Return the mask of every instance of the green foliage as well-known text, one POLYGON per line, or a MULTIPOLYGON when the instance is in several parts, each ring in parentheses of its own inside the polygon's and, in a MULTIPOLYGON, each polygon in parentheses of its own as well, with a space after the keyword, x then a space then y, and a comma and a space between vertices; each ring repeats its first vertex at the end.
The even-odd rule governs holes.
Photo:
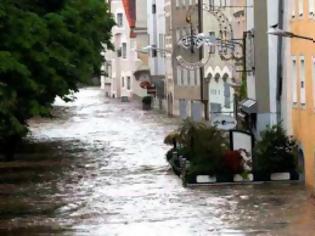
POLYGON ((27 120, 33 116, 44 115, 49 115, 52 103, 57 95, 68 101, 72 91, 78 91, 78 84, 86 83, 91 77, 100 73, 100 69, 103 58, 100 54, 104 46, 110 47, 111 29, 114 24, 112 16, 103 0, 1 0, 0 7, 0 126, 0 140, 12 135, 24 136, 27 132, 27 120))
POLYGON ((177 131, 177 135, 175 135, 180 145, 178 152, 178 154, 183 156, 190 160, 191 164, 187 174, 197 173, 210 174, 215 174, 223 171, 223 158, 224 154, 227 149, 227 143, 225 137, 221 131, 214 127, 209 127, 206 123, 200 122, 194 122, 190 119, 185 120, 177 131))
POLYGON ((291 171, 296 170, 297 164, 297 157, 296 152, 297 148, 296 141, 287 136, 284 130, 280 124, 271 127, 267 127, 267 129, 261 133, 261 140, 257 143, 254 151, 255 155, 254 154, 255 162, 254 169, 259 172, 264 173, 280 172, 291 171))
POLYGON ((246 72, 243 72, 242 74, 242 78, 240 90, 240 99, 242 100, 246 98, 247 98, 247 83, 246 72))

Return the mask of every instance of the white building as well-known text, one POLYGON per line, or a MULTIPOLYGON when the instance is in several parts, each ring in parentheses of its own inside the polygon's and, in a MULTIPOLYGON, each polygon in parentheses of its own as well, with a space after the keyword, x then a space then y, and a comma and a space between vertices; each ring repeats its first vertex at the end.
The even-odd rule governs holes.
POLYGON ((151 75, 156 76, 165 76, 165 45, 164 41, 165 35, 165 15, 164 4, 165 0, 148 0, 147 10, 148 28, 150 51, 149 64, 151 75))
POLYGON ((252 129, 257 135, 269 125, 277 124, 281 119, 281 75, 282 77, 281 63, 283 48, 283 41, 276 37, 267 34, 268 30, 275 25, 281 24, 283 7, 278 0, 247 0, 247 5, 252 7, 247 7, 247 30, 253 32, 254 36, 254 54, 253 59, 247 58, 248 61, 252 61, 254 71, 247 74, 247 85, 248 97, 252 102, 244 103, 242 108, 251 118, 252 129))
POLYGON ((208 84, 207 88, 208 94, 210 119, 218 115, 222 115, 235 116, 235 107, 234 96, 235 94, 234 87, 240 85, 242 81, 243 59, 243 43, 244 31, 246 31, 246 22, 245 18, 246 0, 235 0, 231 1, 223 0, 217 0, 213 1, 203 0, 203 5, 210 9, 209 11, 203 11, 203 33, 210 34, 223 41, 218 41, 216 46, 206 47, 204 50, 204 57, 210 57, 210 58, 204 69, 208 84), (229 46, 224 46, 224 40, 229 41, 229 46))
POLYGON ((102 79, 102 87, 108 90, 107 92, 110 97, 133 97, 134 95, 141 96, 146 96, 146 91, 139 86, 139 82, 135 77, 135 73, 142 65, 147 63, 146 58, 139 54, 136 50, 147 43, 146 15, 140 15, 141 11, 146 8, 146 0, 111 0, 109 2, 111 7, 111 11, 116 21, 116 26, 113 27, 112 32, 112 42, 115 48, 115 52, 107 50, 105 56, 106 62, 102 69, 106 71, 104 76, 102 79))
POLYGON ((149 63, 151 82, 155 85, 157 93, 156 94, 156 104, 158 108, 165 110, 167 109, 166 101, 165 96, 165 72, 166 74, 165 65, 165 59, 167 55, 165 45, 165 26, 166 22, 165 15, 165 0, 148 0, 147 9, 147 22, 148 32, 149 46, 148 44, 149 63))

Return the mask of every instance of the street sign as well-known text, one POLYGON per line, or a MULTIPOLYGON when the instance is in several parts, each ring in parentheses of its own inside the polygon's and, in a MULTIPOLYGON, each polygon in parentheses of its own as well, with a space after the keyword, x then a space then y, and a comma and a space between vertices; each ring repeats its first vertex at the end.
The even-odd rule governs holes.
POLYGON ((228 131, 229 130, 235 129, 237 125, 237 123, 236 119, 230 116, 221 115, 221 116, 214 117, 211 122, 211 125, 217 127, 219 129, 228 131))

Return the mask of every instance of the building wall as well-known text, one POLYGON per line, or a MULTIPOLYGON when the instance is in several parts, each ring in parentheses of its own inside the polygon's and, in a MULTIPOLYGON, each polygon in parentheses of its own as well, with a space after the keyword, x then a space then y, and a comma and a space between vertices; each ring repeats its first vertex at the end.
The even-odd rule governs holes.
MULTIPOLYGON (((164 4, 165 0, 148 0, 147 9, 147 17, 148 19, 147 23, 149 40, 149 45, 154 46, 159 49, 165 49, 165 13, 164 8, 165 8, 164 4), (154 3, 155 5, 156 12, 157 13, 153 14, 152 10, 154 3)), ((165 76, 165 51, 158 50, 157 54, 154 58, 154 56, 151 49, 149 52, 149 64, 151 75, 156 76, 165 76)))
MULTIPOLYGON (((184 109, 180 109, 180 103, 183 104, 183 100, 185 102, 187 111, 191 111, 191 107, 192 101, 201 101, 200 88, 200 70, 190 71, 180 66, 177 62, 175 56, 178 49, 177 45, 179 39, 191 33, 190 25, 186 21, 186 17, 191 11, 192 13, 193 29, 194 33, 198 33, 199 22, 198 11, 198 0, 186 1, 180 0, 178 1, 165 1, 166 13, 166 32, 165 43, 168 50, 172 52, 172 55, 168 55, 165 62, 166 66, 166 87, 169 103, 171 103, 169 110, 172 115, 180 116, 180 110, 186 110, 184 109)), ((198 52, 194 53, 196 58, 200 56, 198 52)), ((189 53, 188 51, 183 53, 189 53)))
MULTIPOLYGON (((210 117, 217 115, 220 111, 226 115, 233 115, 234 107, 234 102, 233 98, 235 93, 233 87, 230 86, 228 93, 225 88, 227 84, 241 84, 242 77, 242 73, 237 71, 243 70, 243 59, 237 60, 233 58, 227 60, 221 57, 219 52, 220 48, 216 47, 214 54, 211 54, 211 58, 205 67, 205 76, 209 81, 208 86, 209 86, 208 90, 209 106, 210 117), (229 106, 226 106, 226 99, 230 100, 229 106), (218 106, 223 109, 219 110, 213 108, 218 106), (227 94, 231 96, 227 98, 227 94), (237 63, 241 66, 236 66, 237 63)), ((221 38, 220 33, 220 18, 217 13, 216 8, 227 18, 226 26, 231 26, 232 32, 231 38, 233 39, 235 43, 243 44, 243 32, 246 31, 246 25, 245 10, 246 0, 236 0, 232 1, 221 1, 226 4, 219 8, 216 7, 220 6, 219 1, 214 1, 215 5, 214 11, 203 11, 203 33, 213 32, 217 38, 221 38)), ((242 47, 236 47, 235 51, 235 55, 240 57, 243 54, 242 47)), ((204 50, 204 55, 208 56, 208 50, 207 46, 204 50)), ((202 0, 205 5, 210 2, 207 0, 202 0)))
MULTIPOLYGON (((174 113, 174 81, 173 72, 172 53, 166 53, 165 62, 165 74, 166 76, 165 81, 165 85, 167 104, 167 108, 168 114, 172 116, 174 113)), ((167 51, 172 52, 174 47, 172 40, 173 36, 172 31, 173 31, 172 18, 173 20, 172 9, 172 5, 174 1, 170 0, 165 0, 164 10, 165 12, 165 47, 167 51)))
MULTIPOLYGON (((292 98, 294 92, 297 96, 296 102, 292 99, 290 102, 293 110, 292 115, 293 132, 300 144, 300 146, 304 154, 305 162, 305 176, 306 184, 313 192, 315 188, 315 122, 315 78, 314 80, 315 70, 314 62, 315 54, 315 46, 312 42, 300 39, 291 39, 291 60, 295 58, 297 62, 297 69, 295 73, 297 80, 291 80, 292 84, 292 98), (305 81, 304 86, 302 84, 303 80, 300 59, 304 57, 305 63, 305 81), (305 103, 303 100, 303 86, 305 89, 305 103)), ((304 6, 303 11, 299 11, 298 2, 294 5, 291 13, 291 31, 299 35, 315 38, 315 19, 314 14, 310 14, 310 10, 315 8, 309 7, 309 1, 303 0, 304 6), (292 13, 295 9, 294 15, 292 13)))
POLYGON ((247 74, 247 85, 248 97, 257 101, 257 116, 254 131, 258 137, 267 126, 271 126, 278 123, 281 119, 280 115, 281 115, 280 99, 277 95, 279 87, 278 79, 279 77, 279 71, 281 68, 279 64, 281 57, 278 57, 281 53, 279 41, 278 37, 266 34, 271 26, 279 23, 279 0, 268 0, 264 1, 258 0, 248 0, 246 5, 254 6, 254 9, 248 8, 247 11, 247 29, 254 32, 254 72, 247 74))
MULTIPOLYGON (((249 72, 251 73, 247 73, 246 80, 247 78, 247 94, 248 98, 255 100, 256 100, 256 91, 255 80, 255 76, 253 72, 249 72)), ((254 25, 254 9, 252 8, 246 8, 246 15, 245 13, 246 19, 246 27, 247 31, 254 31, 255 26, 254 25)), ((247 6, 254 6, 254 0, 247 0, 246 3, 247 6)), ((253 60, 251 63, 248 64, 252 64, 254 67, 254 57, 253 60)), ((247 59, 250 59, 249 55, 247 59)))
POLYGON ((104 54, 106 59, 111 65, 111 89, 110 93, 112 97, 118 97, 125 96, 132 97, 134 94, 140 96, 144 94, 144 92, 139 86, 139 82, 135 80, 134 72, 141 66, 143 69, 143 64, 148 64, 148 56, 138 53, 137 49, 147 46, 148 42, 146 14, 140 14, 146 11, 147 7, 146 5, 147 1, 145 0, 111 0, 111 11, 114 16, 117 24, 118 20, 118 13, 123 14, 122 21, 122 26, 117 25, 113 27, 112 32, 113 36, 112 41, 116 51, 108 51, 104 54), (126 44, 126 57, 118 56, 118 51, 123 49, 123 44, 126 44))
MULTIPOLYGON (((283 45, 282 62, 283 60, 282 67, 282 82, 281 113, 282 124, 286 131, 289 136, 293 135, 292 124, 292 108, 291 104, 292 98, 292 89, 291 82, 292 78, 291 71, 291 38, 283 38, 283 45)), ((287 31, 291 31, 291 16, 293 1, 284 1, 284 10, 283 14, 284 22, 283 29, 287 31)))

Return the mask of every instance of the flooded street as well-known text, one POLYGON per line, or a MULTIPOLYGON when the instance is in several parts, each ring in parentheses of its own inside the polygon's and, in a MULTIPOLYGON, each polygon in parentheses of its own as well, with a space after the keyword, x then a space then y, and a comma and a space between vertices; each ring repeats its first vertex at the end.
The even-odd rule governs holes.
POLYGON ((315 235, 315 206, 301 185, 297 184, 288 185, 284 184, 236 186, 183 188, 180 181, 170 170, 165 158, 165 153, 169 148, 162 143, 165 135, 176 127, 176 120, 154 112, 141 111, 139 103, 123 103, 105 98, 103 91, 94 88, 80 90, 74 103, 66 104, 57 100, 53 119, 35 119, 30 122, 31 133, 28 144, 23 147, 14 163, 0 163, 0 235, 117 235, 178 235, 182 236, 191 235, 315 235))

